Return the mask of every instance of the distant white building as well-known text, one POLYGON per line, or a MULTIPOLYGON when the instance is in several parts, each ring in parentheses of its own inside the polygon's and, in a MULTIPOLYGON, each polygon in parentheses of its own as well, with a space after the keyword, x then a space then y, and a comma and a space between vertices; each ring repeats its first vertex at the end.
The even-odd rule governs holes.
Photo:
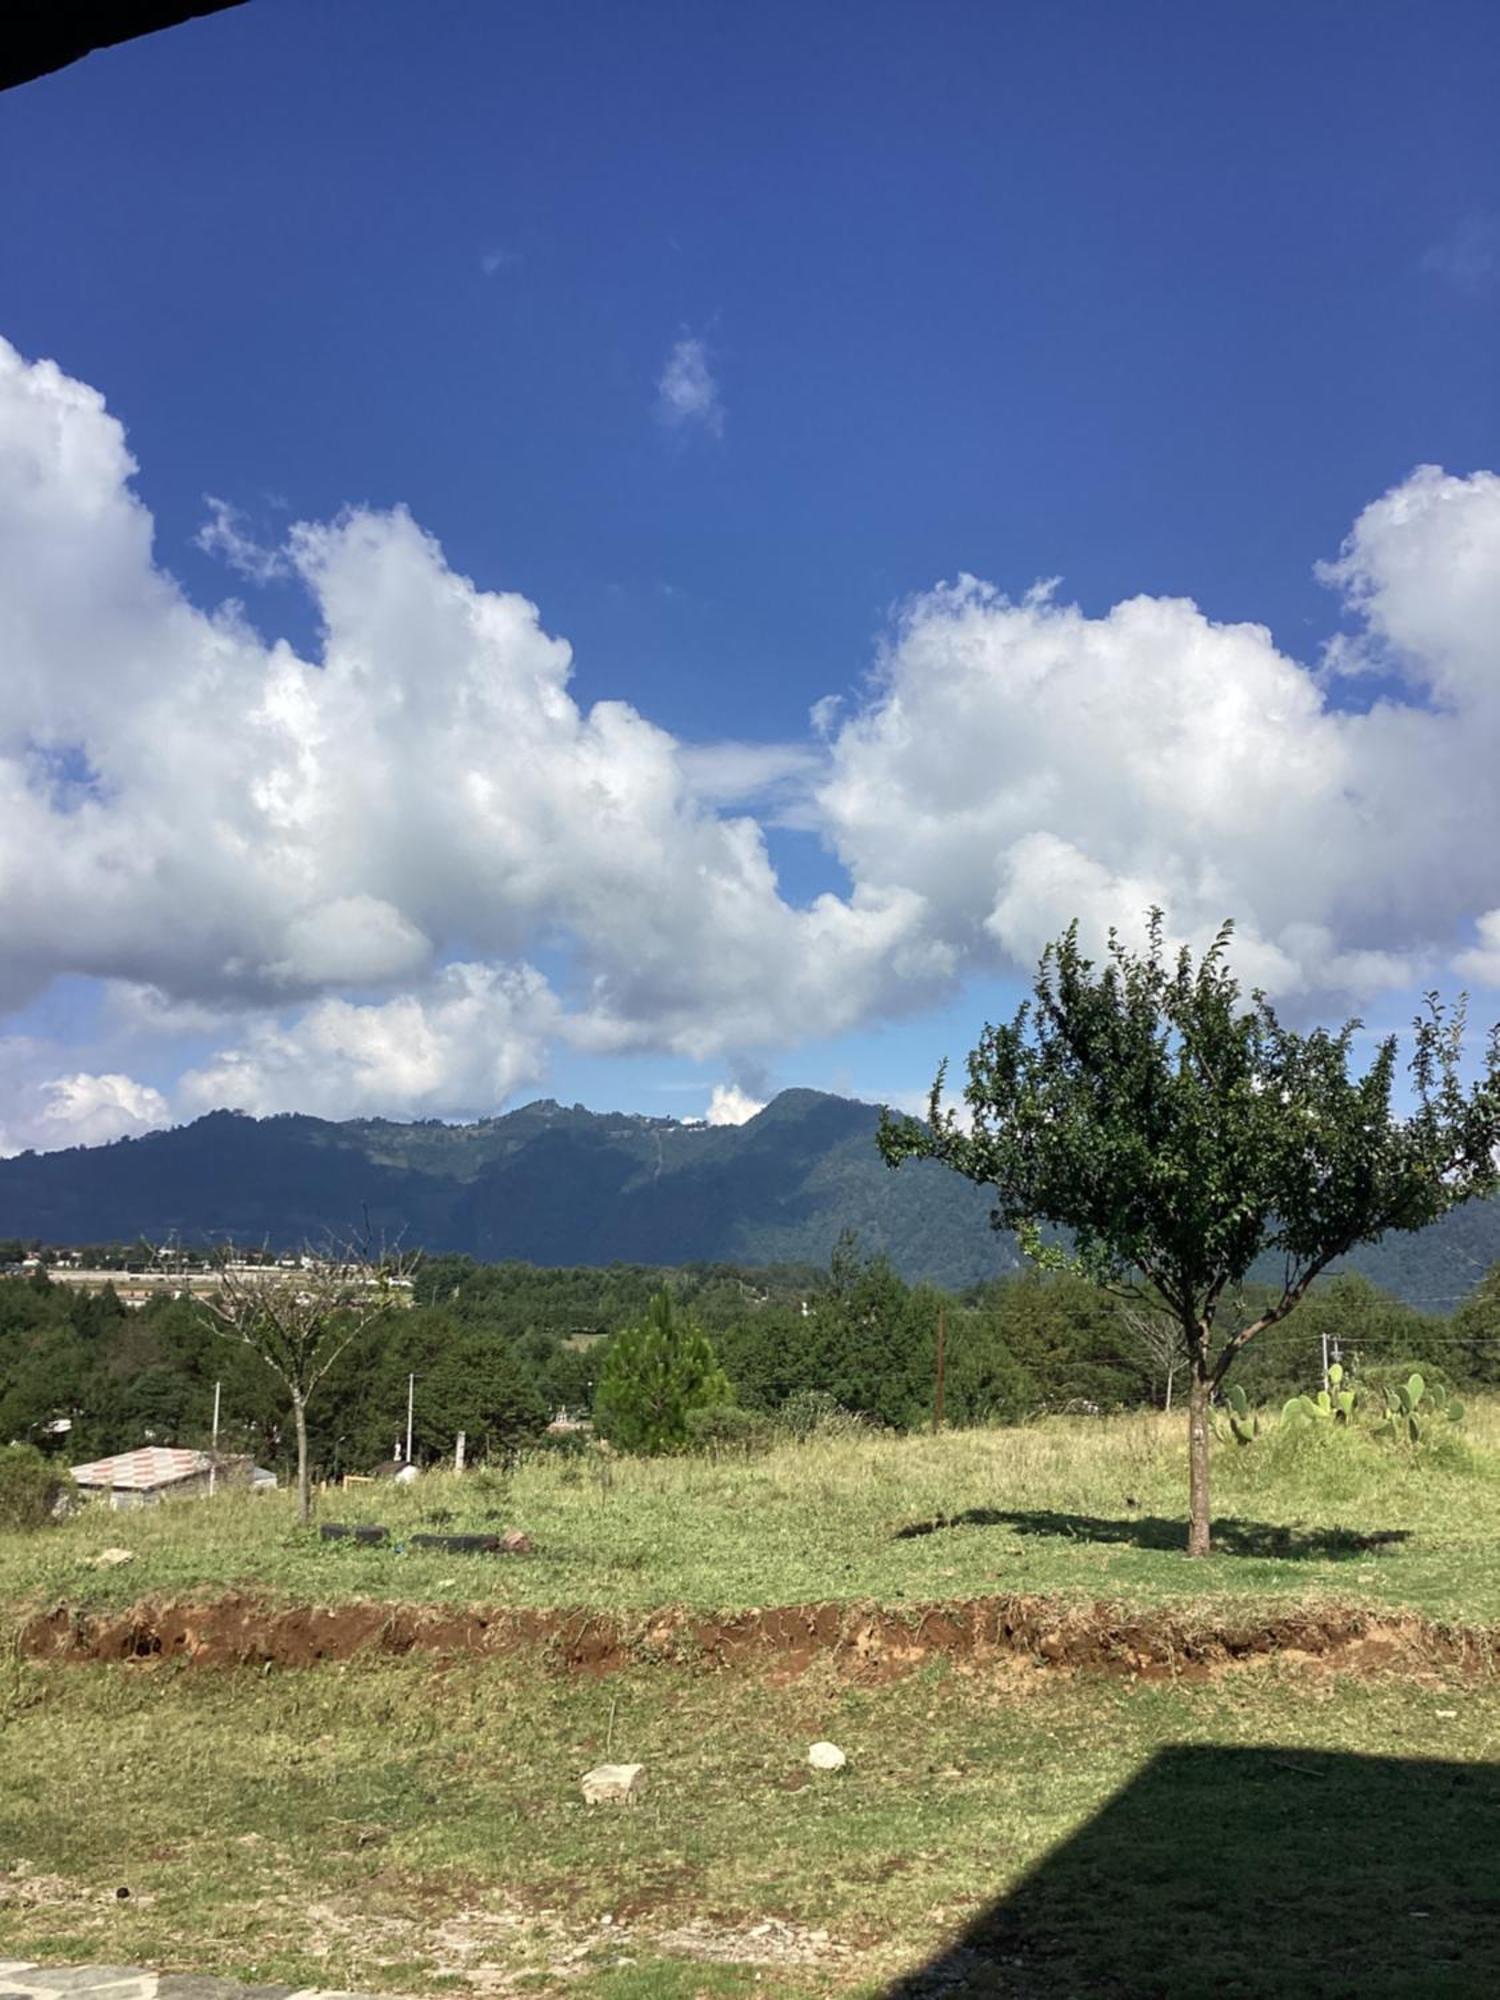
POLYGON ((155 1503, 164 1499, 206 1496, 212 1487, 248 1486, 253 1490, 273 1490, 277 1485, 276 1475, 242 1458, 216 1460, 207 1451, 151 1446, 72 1467, 72 1478, 83 1492, 108 1499, 113 1508, 126 1509, 155 1503))

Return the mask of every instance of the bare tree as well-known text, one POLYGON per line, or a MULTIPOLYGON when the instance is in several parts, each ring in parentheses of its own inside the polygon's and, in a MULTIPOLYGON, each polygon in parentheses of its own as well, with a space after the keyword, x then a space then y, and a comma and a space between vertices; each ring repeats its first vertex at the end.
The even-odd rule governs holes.
POLYGON ((330 1245, 320 1254, 309 1251, 290 1264, 269 1261, 253 1264, 223 1253, 216 1261, 217 1289, 201 1301, 209 1323, 218 1334, 249 1346, 283 1383, 291 1402, 297 1447, 299 1521, 305 1526, 310 1520, 311 1502, 306 1413, 311 1394, 350 1345, 391 1305, 410 1303, 411 1258, 373 1257, 355 1245, 330 1245))
POLYGON ((1171 1412, 1175 1373, 1178 1365, 1188 1359, 1188 1350, 1181 1327, 1171 1313, 1145 1305, 1126 1304, 1121 1307, 1122 1316, 1135 1344, 1151 1369, 1154 1382, 1161 1381, 1164 1390, 1163 1411, 1171 1412))

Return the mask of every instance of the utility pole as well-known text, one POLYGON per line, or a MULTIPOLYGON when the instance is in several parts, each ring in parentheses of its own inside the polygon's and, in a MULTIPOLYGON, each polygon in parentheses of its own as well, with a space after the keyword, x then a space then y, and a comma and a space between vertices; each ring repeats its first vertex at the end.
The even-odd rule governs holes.
POLYGON ((209 1479, 209 1496, 213 1497, 216 1490, 216 1482, 222 1381, 216 1380, 214 1391, 211 1438, 211 1445, 209 1479))
POLYGON ((1322 1372, 1323 1390, 1328 1393, 1330 1389, 1330 1377, 1329 1340, 1326 1326, 1321 1333, 1322 1372))
POLYGON ((934 1412, 934 1430, 942 1430, 944 1419, 945 1361, 946 1333, 946 1305, 939 1306, 936 1348, 936 1374, 934 1412))
POLYGON ((412 1459, 413 1435, 414 1379, 413 1372, 409 1375, 408 1388, 408 1402, 405 1447, 405 1463, 410 1464, 412 1459))

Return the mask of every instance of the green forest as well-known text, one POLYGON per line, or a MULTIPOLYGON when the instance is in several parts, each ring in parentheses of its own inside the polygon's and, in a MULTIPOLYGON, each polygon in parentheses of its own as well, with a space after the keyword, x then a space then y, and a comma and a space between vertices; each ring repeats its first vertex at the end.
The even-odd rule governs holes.
MULTIPOLYGON (((418 1264, 412 1306, 387 1312, 336 1365, 309 1408, 313 1459, 321 1476, 373 1470, 404 1444, 409 1379, 413 1378, 413 1456, 428 1464, 450 1455, 461 1430, 471 1459, 503 1457, 528 1444, 576 1450, 576 1434, 547 1436, 558 1412, 589 1417, 614 1341, 647 1321, 654 1297, 668 1292, 677 1318, 705 1334, 733 1412, 703 1427, 702 1441, 722 1447, 826 1413, 900 1432, 934 1423, 942 1342, 942 1419, 952 1425, 1026 1421, 1043 1415, 1164 1406, 1174 1357, 1162 1330, 1114 1295, 1070 1274, 1014 1272, 954 1294, 903 1280, 886 1258, 845 1237, 826 1266, 549 1268, 435 1255, 418 1264)), ((73 1463, 150 1443, 203 1446, 209 1443, 214 1386, 221 1384, 221 1445, 284 1472, 291 1452, 282 1387, 253 1353, 217 1335, 193 1300, 164 1297, 128 1308, 111 1287, 86 1292, 15 1264, 0 1282, 0 1442, 22 1441, 73 1463)), ((1448 1318, 1422 1312, 1350 1272, 1324 1279, 1290 1319, 1251 1343, 1236 1374, 1252 1401, 1270 1404, 1321 1385, 1324 1353, 1372 1388, 1418 1365, 1429 1379, 1458 1389, 1500 1383, 1500 1266, 1494 1267, 1448 1318)), ((1249 1286, 1233 1310, 1253 1315, 1258 1291, 1249 1286)))

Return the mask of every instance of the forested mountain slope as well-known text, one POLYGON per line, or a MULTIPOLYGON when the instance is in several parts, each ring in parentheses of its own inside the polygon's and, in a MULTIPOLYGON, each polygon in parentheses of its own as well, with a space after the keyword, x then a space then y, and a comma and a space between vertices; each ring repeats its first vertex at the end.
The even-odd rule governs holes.
MULTIPOLYGON (((985 1194, 939 1167, 915 1164, 891 1174, 875 1152, 876 1107, 822 1093, 791 1089, 742 1126, 716 1128, 539 1102, 497 1118, 460 1126, 213 1113, 185 1127, 111 1145, 0 1160, 0 1235, 60 1243, 230 1239, 278 1246, 371 1230, 414 1246, 545 1264, 825 1263, 841 1231, 855 1230, 865 1251, 886 1251, 903 1276, 957 1289, 1016 1266, 1015 1244, 989 1230, 985 1194)), ((1450 1308, 1500 1255, 1500 1204, 1478 1204, 1416 1238, 1394 1238, 1350 1261, 1396 1295, 1439 1311, 1450 1308)))

